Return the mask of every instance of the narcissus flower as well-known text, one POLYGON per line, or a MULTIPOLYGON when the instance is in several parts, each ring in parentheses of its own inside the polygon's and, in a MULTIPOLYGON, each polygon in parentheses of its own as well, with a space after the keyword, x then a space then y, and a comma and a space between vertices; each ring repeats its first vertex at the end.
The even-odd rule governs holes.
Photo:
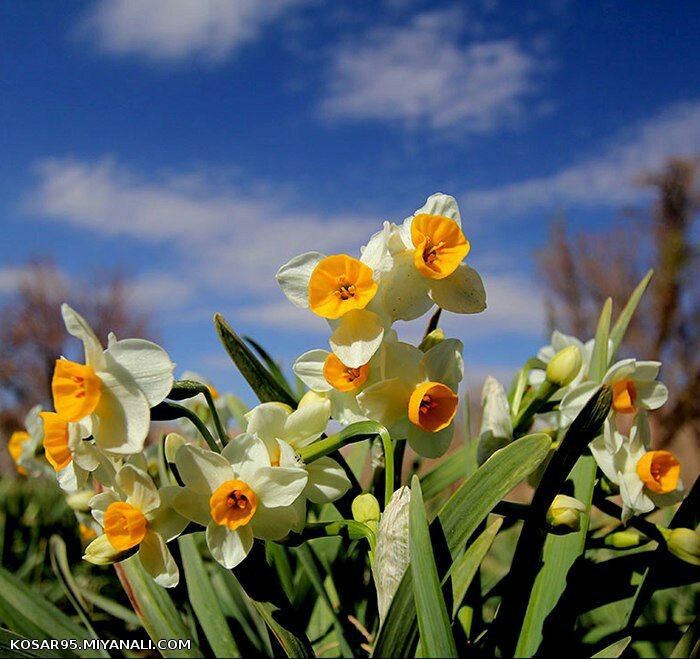
POLYGON ((117 473, 113 490, 107 490, 93 497, 90 503, 93 516, 105 532, 91 542, 85 550, 85 560, 97 564, 107 564, 117 562, 137 552, 143 566, 159 585, 166 587, 175 587, 179 581, 179 570, 166 543, 179 536, 187 525, 188 520, 173 509, 172 503, 181 488, 170 486, 157 489, 147 472, 127 463, 117 473))
POLYGON ((383 349, 382 366, 383 379, 362 391, 357 398, 358 404, 365 416, 386 426, 393 437, 406 437, 413 450, 426 457, 440 457, 450 445, 454 432, 454 419, 458 404, 457 388, 463 376, 462 343, 455 339, 446 339, 424 353, 412 346, 403 342, 386 343, 383 349))
MULTIPOLYGON (((634 414, 641 410, 653 410, 662 406, 668 398, 668 391, 665 385, 657 380, 661 363, 656 361, 639 361, 635 359, 626 359, 616 363, 610 367, 604 376, 602 382, 611 386, 613 391, 612 414, 634 414)), ((578 415, 598 387, 598 382, 584 382, 569 390, 561 401, 560 408, 562 419, 567 425, 578 415)), ((608 439, 619 442, 620 434, 608 433, 608 439)), ((610 451, 616 451, 620 448, 619 444, 610 446, 610 451)))
POLYGON ((52 382, 54 407, 59 417, 66 422, 81 422, 101 450, 117 455, 133 454, 142 450, 150 425, 150 408, 163 401, 172 387, 174 365, 164 350, 152 342, 139 339, 118 340, 111 333, 108 348, 104 350, 88 323, 65 303, 61 309, 68 332, 83 342, 85 353, 85 364, 62 359, 57 360, 52 382))
POLYGON ((378 289, 373 270, 359 260, 344 254, 325 256, 317 252, 309 252, 293 258, 277 272, 277 281, 288 299, 297 307, 311 309, 314 313, 327 319, 334 331, 329 342, 332 350, 344 364, 356 368, 368 362, 381 343, 386 323, 380 314, 380 306, 371 304, 378 289))
POLYGON ((174 500, 175 509, 182 515, 206 528, 206 541, 212 556, 226 568, 233 568, 245 559, 252 546, 254 538, 281 539, 289 533, 295 523, 296 515, 293 505, 307 484, 307 473, 303 468, 272 467, 264 442, 253 435, 244 434, 232 439, 220 455, 188 444, 179 448, 176 458, 177 471, 185 485, 174 500))
POLYGON ((680 478, 681 464, 670 451, 650 450, 650 432, 646 414, 642 412, 636 416, 628 438, 621 435, 608 423, 605 427, 605 434, 615 433, 620 436, 615 438, 600 436, 590 444, 590 449, 602 471, 609 480, 619 486, 623 505, 622 521, 626 522, 631 516, 647 513, 653 510, 655 506, 662 507, 668 506, 680 500, 683 494, 683 486, 680 478), (619 446, 617 450, 610 449, 619 446))
POLYGON ((20 430, 13 432, 8 442, 8 451, 14 462, 18 473, 24 476, 34 476, 46 472, 47 464, 36 457, 37 450, 41 445, 43 438, 43 428, 40 416, 41 406, 37 405, 30 409, 24 420, 24 426, 26 430, 20 430))
POLYGON ((455 198, 438 192, 427 199, 426 204, 405 220, 402 226, 386 224, 380 232, 374 234, 363 251, 361 260, 379 273, 381 302, 385 312, 392 320, 412 320, 424 314, 434 303, 447 310, 457 313, 477 313, 486 309, 486 297, 482 281, 477 272, 463 262, 471 247, 462 230, 459 209, 455 198))

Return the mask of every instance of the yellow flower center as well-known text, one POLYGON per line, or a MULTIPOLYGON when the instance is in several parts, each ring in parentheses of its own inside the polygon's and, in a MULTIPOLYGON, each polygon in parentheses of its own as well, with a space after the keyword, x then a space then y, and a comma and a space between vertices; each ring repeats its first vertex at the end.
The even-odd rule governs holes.
POLYGON ((637 411, 635 406, 637 395, 632 379, 626 379, 613 383, 613 399, 612 406, 615 411, 622 413, 634 413, 637 411))
POLYGON ((374 280, 372 269, 358 260, 343 254, 329 256, 320 261, 311 274, 309 285, 309 305, 312 311, 318 315, 330 319, 337 319, 352 309, 362 309, 369 303, 376 293, 378 285, 374 280))
POLYGON ((27 473, 25 468, 19 465, 19 461, 22 451, 23 444, 29 440, 29 434, 25 431, 14 431, 11 436, 8 443, 8 450, 16 466, 17 472, 25 477, 27 473))
POLYGON ((68 423, 60 417, 57 413, 49 412, 40 412, 43 423, 44 437, 43 442, 46 458, 53 467, 55 471, 59 471, 67 466, 72 461, 72 455, 69 446, 69 438, 68 423))
POLYGON ((324 377, 329 384, 339 391, 346 392, 358 389, 365 383, 369 375, 370 368, 367 363, 357 368, 351 368, 345 365, 334 353, 330 353, 324 362, 323 373, 324 377))
POLYGON ((52 390, 54 406, 58 414, 67 421, 72 422, 79 421, 93 412, 99 403, 101 392, 101 381, 91 366, 77 363, 62 359, 57 360, 52 382, 52 390))
POLYGON ((104 514, 103 527, 108 540, 117 551, 125 551, 138 545, 143 539, 147 530, 148 523, 142 512, 131 504, 124 502, 114 502, 107 507, 104 514))
POLYGON ((414 248, 414 263, 417 269, 426 277, 434 279, 442 279, 453 273, 468 253, 470 249, 470 245, 457 223, 449 218, 437 215, 421 214, 414 217, 411 224, 411 235, 414 248))
POLYGON ((411 395, 408 407, 408 417, 413 424, 429 432, 436 432, 448 426, 455 416, 458 405, 458 396, 446 385, 434 382, 427 382, 418 386, 411 395))
POLYGON ((637 464, 637 474, 644 483, 647 488, 653 492, 661 494, 672 492, 676 489, 680 478, 680 463, 677 459, 670 451, 658 450, 656 451, 649 451, 642 456, 637 464))
POLYGON ((258 506, 257 497, 247 483, 239 480, 229 480, 217 488, 210 498, 210 511, 213 520, 218 524, 233 530, 245 525, 251 520, 258 506))

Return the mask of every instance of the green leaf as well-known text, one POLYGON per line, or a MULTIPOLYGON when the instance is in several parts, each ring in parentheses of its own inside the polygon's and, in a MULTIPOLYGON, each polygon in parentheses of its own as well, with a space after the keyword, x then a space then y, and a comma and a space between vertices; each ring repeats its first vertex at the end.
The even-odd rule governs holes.
POLYGON ((239 338, 220 314, 215 314, 214 321, 216 329, 221 341, 229 355, 256 395, 261 402, 279 402, 287 404, 294 408, 297 406, 297 402, 292 396, 259 361, 245 343, 239 338))
POLYGON ((153 579, 142 566, 138 556, 133 556, 120 563, 115 564, 115 569, 125 591, 136 613, 140 619, 149 637, 155 641, 162 639, 172 639, 191 640, 190 649, 171 650, 165 649, 161 651, 164 657, 201 657, 202 654, 184 623, 167 590, 156 584, 153 579))
POLYGON ((683 635, 669 656, 672 658, 678 658, 687 657, 691 658, 700 656, 700 615, 694 619, 694 620, 688 627, 683 635))
POLYGON ((293 393, 290 385, 280 367, 277 363, 261 345, 252 338, 248 336, 243 336, 243 339, 250 344, 262 359, 269 372, 277 381, 292 397, 296 399, 293 393))
POLYGON ((607 658, 613 659, 621 656, 632 640, 630 635, 615 642, 591 656, 594 659, 598 658, 602 659, 607 658))
POLYGON ((409 546, 414 596, 421 642, 423 651, 425 657, 457 657, 457 652, 435 562, 425 509, 418 477, 414 475, 412 479, 409 521, 409 546))
MULTIPOLYGON (((528 657, 534 655, 541 643, 545 623, 559 601, 567 586, 567 575, 574 564, 584 551, 597 468, 595 461, 591 456, 583 456, 577 463, 571 476, 574 484, 573 496, 586 505, 586 512, 581 515, 581 526, 579 531, 562 535, 548 534, 544 544, 542 560, 542 568, 537 574, 523 621, 515 653, 518 657, 528 657)), ((558 640, 572 631, 569 621, 562 616, 555 616, 558 640)))
POLYGON ((612 347, 609 362, 613 361, 621 344, 632 317, 653 275, 653 270, 650 269, 634 290, 613 327, 610 333, 610 338, 612 342, 612 347))
POLYGON ((588 379, 594 382, 601 382, 608 367, 609 361, 608 348, 612 307, 612 301, 609 297, 605 303, 601 312, 596 332, 593 352, 589 366, 588 379))
MULTIPOLYGON (((76 640, 80 643, 91 638, 84 628, 77 624, 42 596, 0 566, 0 619, 15 632, 29 639, 48 640, 53 639, 70 641, 76 640)), ((93 652, 61 650, 61 656, 93 656, 93 652)))
MULTIPOLYGON (((65 543, 61 537, 57 535, 52 535, 49 540, 50 560, 54 573, 61 584, 66 595, 78 614, 83 624, 92 638, 97 639, 99 638, 92 626, 87 610, 86 603, 83 598, 79 588, 72 575, 68 563, 65 543)), ((109 654, 103 650, 96 651, 98 655, 107 658, 109 654)))
POLYGON ((84 599, 94 606, 100 609, 113 617, 123 621, 133 627, 141 627, 142 625, 140 620, 132 610, 110 599, 99 594, 83 588, 81 592, 84 599))
POLYGON ((467 549, 462 556, 456 560, 450 570, 453 590, 453 618, 456 616, 471 584, 478 571, 479 567, 486 556, 503 522, 503 518, 498 518, 482 532, 479 536, 467 549))
POLYGON ((240 653, 232 635, 228 624, 222 611, 199 552, 194 535, 181 536, 178 540, 189 600, 210 646, 216 656, 227 657, 241 657, 240 653))
POLYGON ((0 655, 4 658, 13 658, 32 657, 53 659, 53 658, 69 656, 74 658, 76 655, 67 650, 59 651, 42 648, 32 649, 12 649, 12 642, 24 642, 39 641, 39 639, 28 639, 25 637, 14 633, 9 630, 0 627, 0 655))
POLYGON ((513 556, 506 589, 496 620, 496 637, 504 656, 514 655, 520 629, 526 613, 532 590, 542 565, 542 552, 547 536, 545 519, 549 507, 579 458, 587 448, 588 444, 598 435, 610 409, 612 394, 610 387, 604 385, 599 388, 589 400, 568 429, 559 447, 552 455, 533 498, 513 556))
POLYGON ((469 458, 467 454, 467 446, 464 446, 446 457, 433 469, 421 477, 420 481, 424 499, 427 501, 438 495, 447 488, 453 485, 458 481, 466 477, 469 464, 469 458))
MULTIPOLYGON (((517 440, 508 446, 497 451, 463 483, 441 509, 437 520, 432 523, 441 525, 452 557, 458 557, 467 541, 499 501, 541 463, 549 453, 552 438, 542 433, 536 433, 517 440)), ((381 657, 408 656, 416 638, 416 614, 413 599, 412 571, 409 566, 395 594, 385 620, 380 629, 372 656, 381 657)))

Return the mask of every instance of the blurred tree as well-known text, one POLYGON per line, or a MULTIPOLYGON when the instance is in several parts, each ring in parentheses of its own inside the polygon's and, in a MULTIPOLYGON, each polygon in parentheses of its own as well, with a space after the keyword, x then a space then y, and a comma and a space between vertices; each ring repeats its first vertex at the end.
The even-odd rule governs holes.
POLYGON ((23 269, 16 291, 7 297, 0 308, 0 431, 4 435, 23 425, 24 416, 30 407, 40 402, 48 406, 51 400, 50 384, 56 359, 62 355, 79 355, 78 342, 66 333, 60 311, 60 304, 65 301, 86 317, 100 340, 106 343, 107 333, 112 330, 118 337, 149 336, 149 320, 146 315, 133 312, 128 303, 126 279, 121 274, 96 275, 85 279, 90 284, 79 287, 72 285, 55 264, 49 260, 36 260, 23 269))
POLYGON ((650 211, 624 216, 611 231, 597 234, 582 232, 571 239, 564 220, 559 219, 554 223, 549 244, 537 255, 541 270, 550 294, 549 312, 551 326, 586 339, 594 335, 598 311, 608 296, 612 297, 615 309, 620 310, 634 287, 651 264, 655 271, 648 292, 633 320, 622 348, 622 355, 663 361, 662 379, 670 388, 670 401, 655 416, 655 444, 665 448, 681 436, 691 438, 694 453, 700 443, 700 291, 698 276, 697 228, 694 224, 700 209, 700 162, 692 160, 673 159, 660 171, 640 176, 639 184, 654 189, 656 200, 650 211))

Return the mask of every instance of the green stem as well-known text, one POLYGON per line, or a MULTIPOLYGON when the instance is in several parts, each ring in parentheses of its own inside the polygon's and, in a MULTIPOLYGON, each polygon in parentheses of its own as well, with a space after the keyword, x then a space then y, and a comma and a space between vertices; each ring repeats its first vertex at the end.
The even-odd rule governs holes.
POLYGON ((211 434, 203 421, 193 412, 184 406, 172 402, 168 402, 168 407, 177 409, 182 416, 190 420, 204 438, 213 452, 220 453, 221 449, 218 445, 215 439, 211 434))
POLYGON ((546 380, 544 380, 536 392, 534 396, 529 402, 524 409, 520 411, 514 424, 513 433, 516 438, 519 433, 525 432, 529 427, 535 415, 559 388, 558 386, 546 380))
POLYGON ((206 386, 202 393, 204 395, 211 413, 217 433, 223 447, 227 446, 228 440, 228 436, 216 409, 213 397, 209 388, 206 386))
POLYGON ((388 505, 394 492, 394 452, 391 439, 387 431, 380 434, 384 452, 385 472, 384 503, 384 509, 388 505))

